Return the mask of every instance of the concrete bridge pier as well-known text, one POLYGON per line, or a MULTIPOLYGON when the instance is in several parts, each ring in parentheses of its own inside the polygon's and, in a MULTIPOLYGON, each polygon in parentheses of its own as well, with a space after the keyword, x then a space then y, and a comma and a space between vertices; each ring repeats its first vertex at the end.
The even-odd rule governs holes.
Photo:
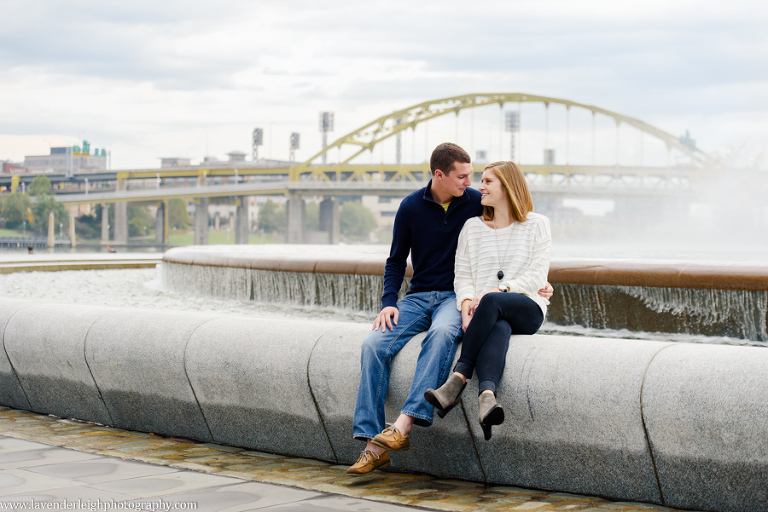
POLYGON ((48 224, 47 241, 47 247, 52 248, 55 246, 55 218, 53 212, 49 212, 48 224))
POLYGON ((334 197, 325 197, 319 206, 319 230, 328 233, 328 243, 334 245, 339 243, 340 226, 339 209, 338 200, 334 197))
POLYGON ((105 203, 102 203, 102 208, 101 231, 101 241, 102 245, 108 244, 110 240, 109 235, 109 204, 105 203))
POLYGON ((209 225, 208 210, 208 198, 200 198, 196 201, 195 206, 194 243, 197 245, 208 245, 208 229, 209 225))
POLYGON ((168 244, 168 228, 167 201, 163 201, 159 203, 156 212, 156 235, 155 242, 158 244, 168 244))
POLYGON ((248 203, 248 197, 241 197, 236 199, 235 230, 235 244, 248 244, 249 240, 249 226, 248 203))
POLYGON ((70 214, 69 221, 69 229, 70 245, 72 248, 76 247, 75 216, 72 214, 70 214))
MULTIPOLYGON (((128 203, 124 201, 115 203, 114 220, 114 240, 116 244, 127 245, 129 236, 128 221, 128 203)), ((118 179, 116 187, 116 191, 126 191, 126 181, 123 179, 118 179)))
POLYGON ((128 206, 127 202, 115 202, 114 225, 114 240, 116 244, 127 245, 128 241, 128 206))
POLYGON ((297 244, 304 243, 304 238, 306 209, 305 202, 302 197, 292 196, 287 200, 287 225, 286 242, 290 244, 297 244))

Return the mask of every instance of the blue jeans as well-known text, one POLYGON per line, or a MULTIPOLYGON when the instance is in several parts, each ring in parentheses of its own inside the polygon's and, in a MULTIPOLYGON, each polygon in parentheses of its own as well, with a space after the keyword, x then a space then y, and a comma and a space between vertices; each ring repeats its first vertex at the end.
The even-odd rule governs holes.
POLYGON ((414 418, 414 423, 421 426, 430 426, 433 420, 434 409, 424 398, 425 391, 430 388, 437 389, 447 378, 457 345, 462 334, 460 313, 457 308, 455 293, 451 291, 414 292, 398 302, 399 318, 394 330, 372 331, 363 342, 361 358, 361 376, 353 422, 353 436, 357 439, 372 439, 385 428, 385 402, 388 388, 392 358, 418 333, 427 331, 418 358, 413 382, 401 412, 414 418))

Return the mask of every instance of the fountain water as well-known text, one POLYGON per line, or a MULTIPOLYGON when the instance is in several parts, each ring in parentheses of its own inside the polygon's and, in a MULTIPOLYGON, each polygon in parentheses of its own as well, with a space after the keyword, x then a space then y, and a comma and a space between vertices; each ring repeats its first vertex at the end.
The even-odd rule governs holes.
MULTIPOLYGON (((759 342, 768 341, 766 327, 768 312, 768 266, 752 265, 716 265, 618 260, 553 260, 550 271, 550 281, 558 288, 550 307, 548 321, 563 325, 577 324, 586 327, 732 337, 759 342)), ((182 293, 262 302, 327 307, 369 312, 378 312, 385 258, 380 250, 362 254, 343 250, 304 246, 299 254, 295 246, 261 247, 247 246, 236 250, 207 247, 176 248, 168 251, 163 258, 162 281, 168 289, 182 293)))

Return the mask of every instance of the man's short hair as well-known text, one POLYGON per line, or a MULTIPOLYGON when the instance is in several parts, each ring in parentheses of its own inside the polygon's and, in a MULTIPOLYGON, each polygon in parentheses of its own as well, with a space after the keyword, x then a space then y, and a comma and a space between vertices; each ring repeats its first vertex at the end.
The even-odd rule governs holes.
POLYGON ((455 162, 464 163, 472 163, 469 154, 463 148, 453 143, 447 142, 439 145, 433 150, 430 160, 431 173, 434 175, 435 171, 439 168, 446 176, 453 170, 455 162))

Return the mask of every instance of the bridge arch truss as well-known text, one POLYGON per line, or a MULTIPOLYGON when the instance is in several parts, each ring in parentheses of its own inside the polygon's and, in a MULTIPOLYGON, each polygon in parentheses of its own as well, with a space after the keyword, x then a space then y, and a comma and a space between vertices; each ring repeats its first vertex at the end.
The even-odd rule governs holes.
MULTIPOLYGON (((613 119, 617 127, 622 124, 628 125, 663 142, 669 151, 676 150, 690 158, 692 166, 704 166, 711 162, 710 156, 685 140, 638 119, 599 107, 559 98, 523 93, 492 93, 488 94, 469 94, 427 101, 385 115, 337 139, 304 162, 291 168, 291 181, 317 180, 322 181, 370 181, 371 172, 364 169, 365 165, 352 165, 352 160, 367 151, 372 151, 379 143, 408 129, 415 130, 416 126, 436 118, 453 113, 457 115, 462 110, 494 105, 503 108, 506 103, 543 103, 548 109, 551 104, 564 105, 568 112, 572 108, 587 109, 594 116, 599 114, 613 119), (352 154, 335 165, 315 165, 316 160, 336 148, 352 148, 352 154)), ((375 166, 386 181, 423 181, 429 170, 424 164, 408 165, 375 166)), ((552 168, 526 170, 535 173, 552 173, 552 168)), ((563 172, 570 172, 560 167, 563 172)))

